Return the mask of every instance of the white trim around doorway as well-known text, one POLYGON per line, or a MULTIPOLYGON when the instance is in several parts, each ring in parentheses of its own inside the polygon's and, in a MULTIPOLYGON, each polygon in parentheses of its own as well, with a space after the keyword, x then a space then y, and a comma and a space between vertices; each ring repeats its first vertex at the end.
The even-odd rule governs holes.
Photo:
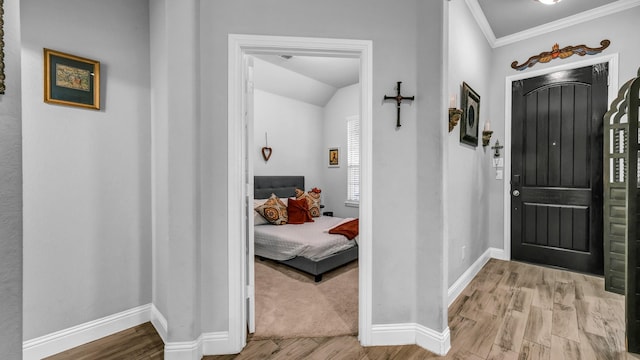
POLYGON ((514 81, 526 79, 561 71, 570 70, 602 63, 608 63, 608 103, 610 104, 616 97, 618 90, 618 69, 619 57, 618 53, 614 53, 608 55, 592 57, 587 59, 547 68, 536 71, 527 72, 506 77, 505 84, 505 102, 504 151, 505 166, 504 171, 503 191, 504 201, 503 205, 504 217, 504 227, 503 231, 504 249, 504 260, 511 260, 511 221, 510 212, 511 206, 510 201, 511 157, 511 150, 512 140, 511 136, 512 124, 511 114, 512 98, 511 86, 514 81))
POLYGON ((360 65, 361 167, 360 191, 361 195, 359 215, 360 221, 359 262, 359 341, 364 346, 372 345, 372 151, 372 40, 354 40, 230 34, 228 40, 229 75, 228 80, 228 219, 228 257, 229 319, 228 346, 234 352, 240 352, 246 343, 246 314, 244 305, 248 290, 244 284, 244 271, 246 263, 246 246, 243 237, 244 228, 243 195, 248 190, 243 188, 244 167, 242 146, 245 129, 243 125, 243 60, 246 55, 257 54, 279 54, 284 52, 295 55, 352 57, 360 59, 360 65))

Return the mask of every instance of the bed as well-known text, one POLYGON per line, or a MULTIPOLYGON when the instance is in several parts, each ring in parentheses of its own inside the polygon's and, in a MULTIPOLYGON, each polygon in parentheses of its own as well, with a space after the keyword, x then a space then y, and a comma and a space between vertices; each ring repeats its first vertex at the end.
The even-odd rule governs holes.
MULTIPOLYGON (((279 225, 259 225, 254 227, 254 236, 255 254, 260 258, 273 260, 313 275, 316 282, 320 282, 324 273, 356 260, 358 256, 357 240, 348 240, 344 235, 329 234, 327 230, 344 221, 344 219, 328 216, 313 217, 314 221, 298 225, 291 224, 279 225)), ((304 189, 304 176, 254 176, 254 199, 267 199, 272 193, 283 199, 295 197, 295 188, 304 189)))

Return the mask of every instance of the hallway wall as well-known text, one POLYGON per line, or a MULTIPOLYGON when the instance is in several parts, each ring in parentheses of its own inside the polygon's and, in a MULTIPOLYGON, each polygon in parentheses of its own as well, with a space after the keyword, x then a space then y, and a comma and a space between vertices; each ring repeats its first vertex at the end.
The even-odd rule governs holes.
MULTIPOLYGON (((451 0, 449 4, 449 57, 448 94, 456 96, 456 108, 461 108, 462 100, 462 85, 465 81, 480 97, 480 108, 478 136, 478 146, 474 147, 460 142, 461 122, 448 135, 448 204, 449 249, 448 284, 449 288, 489 247, 489 239, 488 226, 490 219, 488 190, 493 180, 494 171, 491 165, 492 153, 490 147, 482 147, 482 131, 486 122, 494 120, 490 117, 491 96, 490 89, 492 81, 490 71, 493 52, 472 15, 464 0, 451 0)), ((493 137, 491 144, 496 141, 493 137)))
POLYGON ((24 200, 24 341, 150 303, 151 299, 150 133, 149 10, 147 1, 62 0, 53 2, 26 0, 20 2, 22 38, 22 101, 24 200), (101 61, 101 99, 102 109, 98 111, 43 103, 43 47, 101 61))
POLYGON ((22 355, 23 303, 23 255, 22 188, 22 137, 20 59, 20 0, 4 0, 4 66, 6 91, 0 98, 0 305, 0 354, 7 359, 20 359, 22 355))

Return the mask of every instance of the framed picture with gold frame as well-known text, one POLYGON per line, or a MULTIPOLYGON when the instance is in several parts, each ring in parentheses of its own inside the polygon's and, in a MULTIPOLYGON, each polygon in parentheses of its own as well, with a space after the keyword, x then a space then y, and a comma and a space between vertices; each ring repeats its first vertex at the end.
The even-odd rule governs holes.
POLYGON ((100 110, 100 62, 93 60, 45 48, 44 51, 44 102, 79 107, 100 110))
POLYGON ((331 147, 329 148, 328 149, 328 167, 340 167, 340 147, 331 147))

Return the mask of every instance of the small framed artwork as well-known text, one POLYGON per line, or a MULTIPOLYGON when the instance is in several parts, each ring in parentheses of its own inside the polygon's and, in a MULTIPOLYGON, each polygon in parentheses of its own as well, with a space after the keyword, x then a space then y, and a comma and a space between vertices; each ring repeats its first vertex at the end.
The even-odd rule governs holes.
POLYGON ((462 93, 462 102, 461 106, 463 111, 463 116, 461 120, 460 137, 460 142, 476 147, 478 144, 478 135, 480 107, 480 97, 467 83, 463 82, 462 93))
POLYGON ((338 147, 332 147, 328 149, 328 167, 332 168, 333 167, 340 167, 340 148, 338 147))
POLYGON ((100 110, 100 62, 60 52, 44 48, 44 102, 100 110))

